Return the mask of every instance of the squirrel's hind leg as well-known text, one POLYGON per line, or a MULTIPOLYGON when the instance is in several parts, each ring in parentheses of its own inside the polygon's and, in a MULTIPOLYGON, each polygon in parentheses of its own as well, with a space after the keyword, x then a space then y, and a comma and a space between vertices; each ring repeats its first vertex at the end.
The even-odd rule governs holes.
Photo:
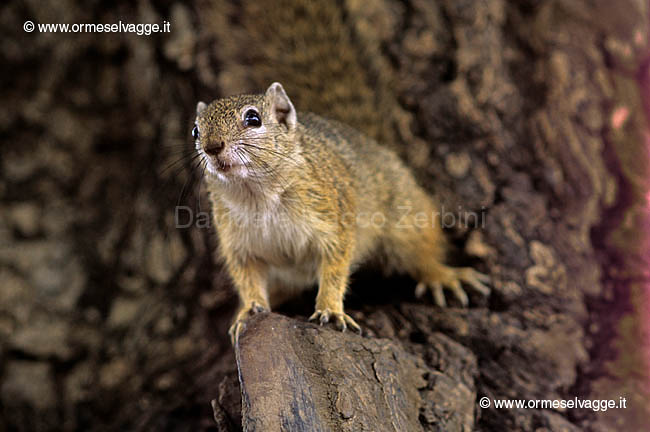
MULTIPOLYGON (((423 224, 413 216, 413 220, 406 217, 400 229, 395 229, 388 244, 388 251, 393 253, 396 258, 395 267, 407 272, 415 279, 419 281, 415 292, 418 297, 422 296, 427 290, 431 291, 435 303, 440 306, 446 306, 444 288, 448 288, 464 307, 468 305, 468 297, 462 285, 464 283, 484 295, 489 295, 490 289, 484 284, 489 282, 489 277, 469 267, 461 267, 457 268, 446 265, 443 260, 446 243, 441 229, 435 220, 430 220, 423 224)), ((431 214, 431 210, 426 208, 418 214, 431 214)))
POLYGON ((442 265, 438 265, 436 269, 432 272, 428 272, 426 279, 418 283, 415 293, 417 297, 420 297, 426 292, 427 288, 431 291, 436 304, 442 307, 446 306, 446 302, 443 289, 448 288, 460 302, 464 308, 468 303, 468 297, 461 285, 462 282, 470 286, 480 293, 486 296, 490 293, 490 288, 484 284, 490 281, 490 277, 469 267, 455 268, 442 265))

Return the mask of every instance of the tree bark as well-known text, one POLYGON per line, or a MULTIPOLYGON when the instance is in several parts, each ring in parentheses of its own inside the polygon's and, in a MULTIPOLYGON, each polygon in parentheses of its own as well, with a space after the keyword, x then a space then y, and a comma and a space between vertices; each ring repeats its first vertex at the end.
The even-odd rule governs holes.
POLYGON ((363 338, 355 334, 345 333, 290 319, 280 315, 266 313, 251 317, 235 348, 243 403, 242 411, 243 427, 246 431, 286 430, 291 431, 349 431, 376 430, 397 432, 422 430, 420 423, 422 394, 435 393, 437 410, 421 414, 426 422, 443 430, 473 430, 475 389, 472 380, 469 386, 454 377, 428 369, 422 361, 407 353, 392 341, 385 339, 363 338))

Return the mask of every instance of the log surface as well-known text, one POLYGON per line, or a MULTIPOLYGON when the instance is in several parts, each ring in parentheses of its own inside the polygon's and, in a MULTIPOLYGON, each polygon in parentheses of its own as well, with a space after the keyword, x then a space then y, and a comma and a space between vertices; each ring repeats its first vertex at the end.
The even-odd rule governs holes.
POLYGON ((385 339, 364 338, 349 332, 343 333, 271 313, 264 313, 252 317, 241 334, 236 350, 243 404, 242 408, 243 426, 245 431, 375 431, 395 432, 423 430, 419 419, 423 405, 421 392, 433 391, 439 394, 435 404, 448 408, 447 416, 428 414, 427 421, 443 430, 471 430, 474 423, 473 409, 475 393, 461 383, 454 383, 452 377, 429 370, 420 360, 406 352, 392 341, 385 339))

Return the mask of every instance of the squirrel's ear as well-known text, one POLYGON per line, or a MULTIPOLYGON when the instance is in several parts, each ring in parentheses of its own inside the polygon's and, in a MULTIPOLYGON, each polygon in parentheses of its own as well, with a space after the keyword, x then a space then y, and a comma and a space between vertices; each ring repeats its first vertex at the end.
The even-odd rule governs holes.
POLYGON ((207 104, 201 101, 197 103, 196 110, 196 114, 198 115, 207 108, 207 104))
POLYGON ((290 131, 294 129, 297 123, 297 117, 295 109, 292 103, 286 93, 282 85, 278 82, 275 82, 270 85, 266 92, 265 97, 270 108, 270 113, 272 120, 278 123, 285 124, 290 131))

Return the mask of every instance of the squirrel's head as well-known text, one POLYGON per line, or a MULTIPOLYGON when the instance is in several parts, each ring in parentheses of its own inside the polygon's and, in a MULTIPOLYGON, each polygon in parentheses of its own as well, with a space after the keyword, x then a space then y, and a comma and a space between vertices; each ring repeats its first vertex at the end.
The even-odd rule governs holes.
POLYGON ((192 132, 197 150, 205 163, 206 171, 211 175, 223 181, 239 178, 253 177, 257 179, 275 174, 288 159, 295 147, 294 135, 297 125, 297 115, 293 105, 280 83, 275 83, 270 85, 264 95, 241 95, 217 100, 209 104, 198 102, 196 120, 192 132))

